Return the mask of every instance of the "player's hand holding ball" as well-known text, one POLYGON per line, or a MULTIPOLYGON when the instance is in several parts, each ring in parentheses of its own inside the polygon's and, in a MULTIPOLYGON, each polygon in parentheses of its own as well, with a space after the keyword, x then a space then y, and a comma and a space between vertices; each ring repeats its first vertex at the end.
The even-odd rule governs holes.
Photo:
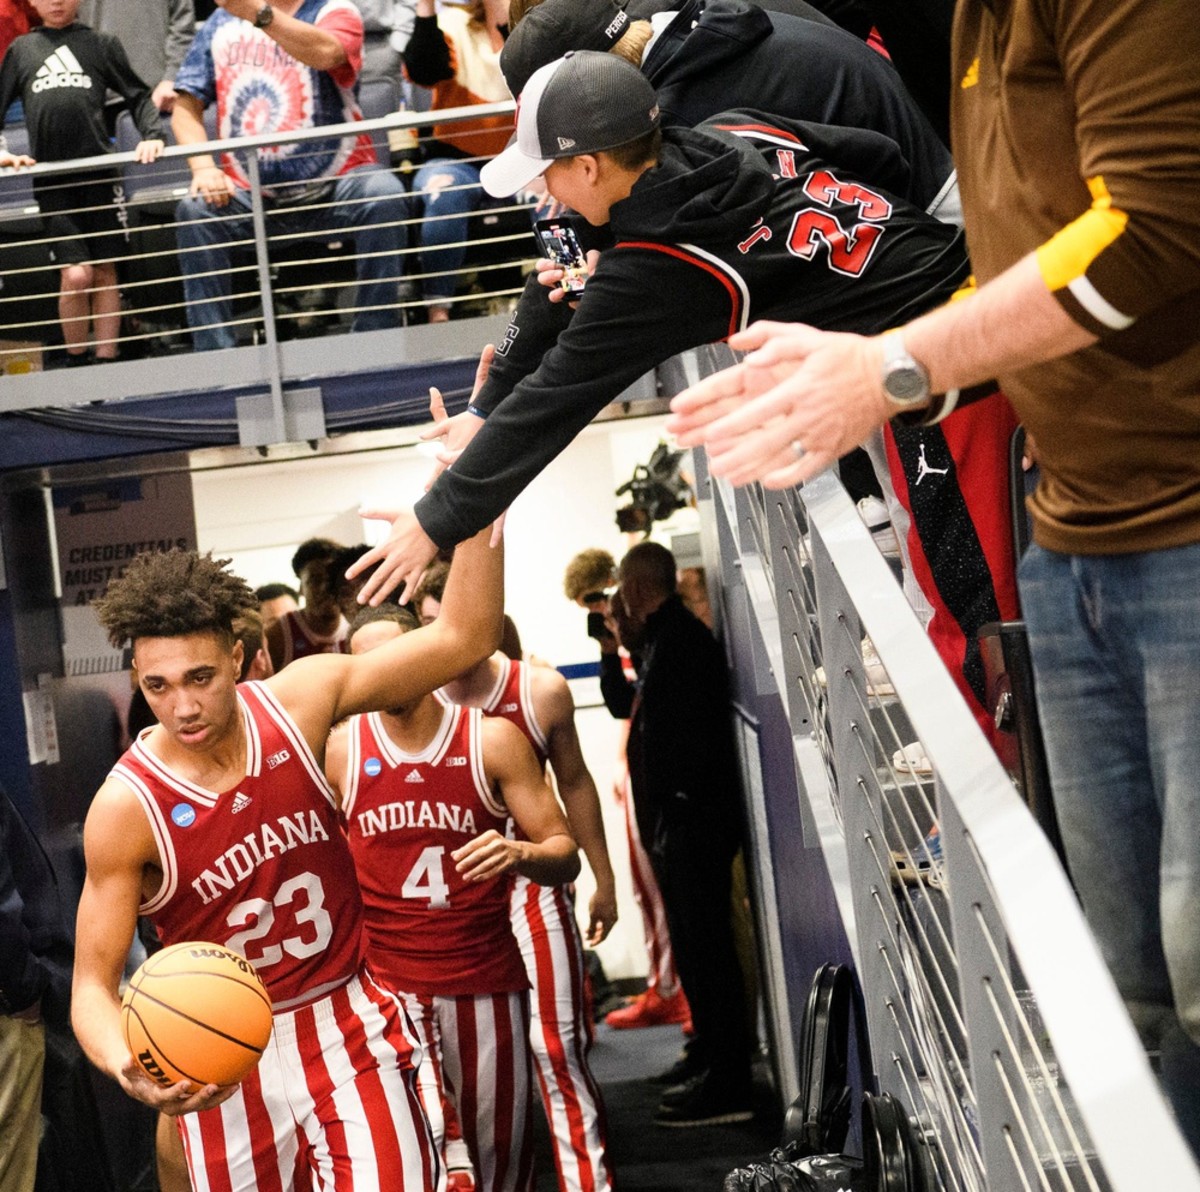
POLYGON ((271 1035, 272 1022, 270 997, 252 965, 237 953, 215 944, 198 941, 173 945, 149 957, 131 979, 122 1003, 121 1024, 131 1056, 121 1071, 120 1082, 133 1096, 173 1116, 220 1104, 235 1092, 237 1084, 256 1066, 271 1035))

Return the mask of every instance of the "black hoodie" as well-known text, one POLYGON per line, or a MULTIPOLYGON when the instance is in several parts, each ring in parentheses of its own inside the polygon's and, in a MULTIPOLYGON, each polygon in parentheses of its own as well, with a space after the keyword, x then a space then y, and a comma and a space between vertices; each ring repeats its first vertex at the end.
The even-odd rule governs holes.
POLYGON ((887 59, 849 33, 834 26, 767 11, 744 0, 709 0, 699 13, 697 0, 690 0, 653 45, 641 68, 657 92, 664 122, 693 127, 723 111, 747 107, 788 119, 874 130, 893 140, 909 166, 908 184, 902 195, 923 210, 931 210, 955 175, 951 155, 887 59))
POLYGON ((910 166, 894 142, 875 132, 783 121, 750 110, 724 113, 696 129, 667 129, 659 164, 645 172, 609 214, 615 246, 605 251, 574 314, 549 301, 547 290, 531 277, 475 405, 491 413, 467 450, 416 505, 417 518, 428 536, 443 549, 463 540, 493 520, 605 405, 651 368, 681 351, 726 338, 755 319, 769 318, 873 335, 946 301, 969 274, 963 235, 901 199, 910 182, 910 166))

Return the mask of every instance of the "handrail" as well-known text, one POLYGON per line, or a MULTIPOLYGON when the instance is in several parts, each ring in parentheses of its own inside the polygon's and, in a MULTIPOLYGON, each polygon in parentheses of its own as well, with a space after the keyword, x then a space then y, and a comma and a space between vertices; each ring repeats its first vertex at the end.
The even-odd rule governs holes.
MULTIPOLYGON (((221 139, 190 145, 171 145, 164 149, 160 159, 183 158, 204 154, 263 148, 282 144, 329 140, 376 131, 422 127, 435 123, 456 123, 515 112, 515 104, 512 100, 492 103, 441 109, 436 112, 399 111, 385 116, 281 133, 221 139)), ((11 167, 0 170, 0 177, 18 172, 32 176, 71 173, 108 166, 138 163, 134 151, 127 151, 56 162, 46 162, 17 170, 11 167)))
MULTIPOLYGON (((793 732, 795 788, 765 791, 766 805, 797 790, 813 837, 800 842, 773 837, 756 842, 767 861, 787 859, 782 850, 819 847, 862 988, 878 1089, 896 1096, 914 1120, 929 1187, 947 1192, 1027 1192, 1031 1189, 1200 1192, 1200 1172, 1175 1124, 1116 988, 1056 855, 986 741, 837 477, 828 472, 795 491, 736 490, 708 478, 702 455, 695 465, 719 555, 706 560, 720 575, 727 610, 750 621, 749 633, 732 632, 735 672, 757 667, 760 652, 769 658, 778 700, 793 732), (893 754, 916 739, 932 771, 907 769, 893 754), (886 672, 868 685, 860 643, 865 632, 886 672), (925 840, 931 825, 939 825, 944 859, 925 840)), ((752 805, 751 822, 770 818, 752 805)))

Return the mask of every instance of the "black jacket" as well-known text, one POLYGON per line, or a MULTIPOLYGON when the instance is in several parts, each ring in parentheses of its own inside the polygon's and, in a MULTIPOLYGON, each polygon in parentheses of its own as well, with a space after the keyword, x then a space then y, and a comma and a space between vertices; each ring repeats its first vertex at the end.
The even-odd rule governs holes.
POLYGON ((943 195, 954 174, 951 155, 888 61, 851 34, 834 26, 767 11, 745 0, 708 0, 697 17, 698 0, 691 0, 662 34, 641 67, 657 92, 664 121, 693 127, 725 110, 750 107, 782 118, 871 130, 893 140, 908 167, 907 188, 898 193, 918 207, 928 211, 943 195))
POLYGON ((647 618, 637 698, 633 708, 627 752, 635 810, 642 839, 648 849, 661 851, 662 837, 675 829, 688 833, 694 828, 732 854, 740 844, 742 823, 740 783, 727 664, 722 648, 704 624, 687 609, 678 596, 673 596, 647 618))
POLYGON ((897 145, 879 133, 781 121, 753 112, 729 112, 696 129, 666 129, 660 163, 640 176, 629 197, 612 206, 610 226, 616 245, 605 252, 574 315, 531 278, 475 404, 491 414, 465 452, 417 503, 415 512, 425 532, 442 548, 464 540, 493 520, 602 408, 647 371, 680 351, 724 339, 756 318, 809 322, 827 329, 873 334, 902 323, 947 300, 969 274, 963 234, 903 201, 911 169, 897 145))
POLYGON ((151 101, 151 89, 135 74, 120 42, 112 35, 99 33, 77 22, 63 29, 39 28, 14 40, 0 65, 0 112, 6 111, 15 98, 23 101, 32 154, 39 161, 59 161, 100 155, 112 151, 104 117, 105 95, 110 89, 122 97, 144 139, 161 139, 164 135, 159 115, 151 101))

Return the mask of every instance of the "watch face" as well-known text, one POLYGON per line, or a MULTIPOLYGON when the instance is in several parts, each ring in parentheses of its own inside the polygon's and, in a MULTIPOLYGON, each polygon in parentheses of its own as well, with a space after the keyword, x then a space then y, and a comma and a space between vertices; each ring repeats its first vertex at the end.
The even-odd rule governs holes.
POLYGON ((928 384, 922 372, 915 368, 901 366, 890 371, 886 379, 885 388, 889 396, 894 400, 902 402, 920 400, 928 395, 928 384))

